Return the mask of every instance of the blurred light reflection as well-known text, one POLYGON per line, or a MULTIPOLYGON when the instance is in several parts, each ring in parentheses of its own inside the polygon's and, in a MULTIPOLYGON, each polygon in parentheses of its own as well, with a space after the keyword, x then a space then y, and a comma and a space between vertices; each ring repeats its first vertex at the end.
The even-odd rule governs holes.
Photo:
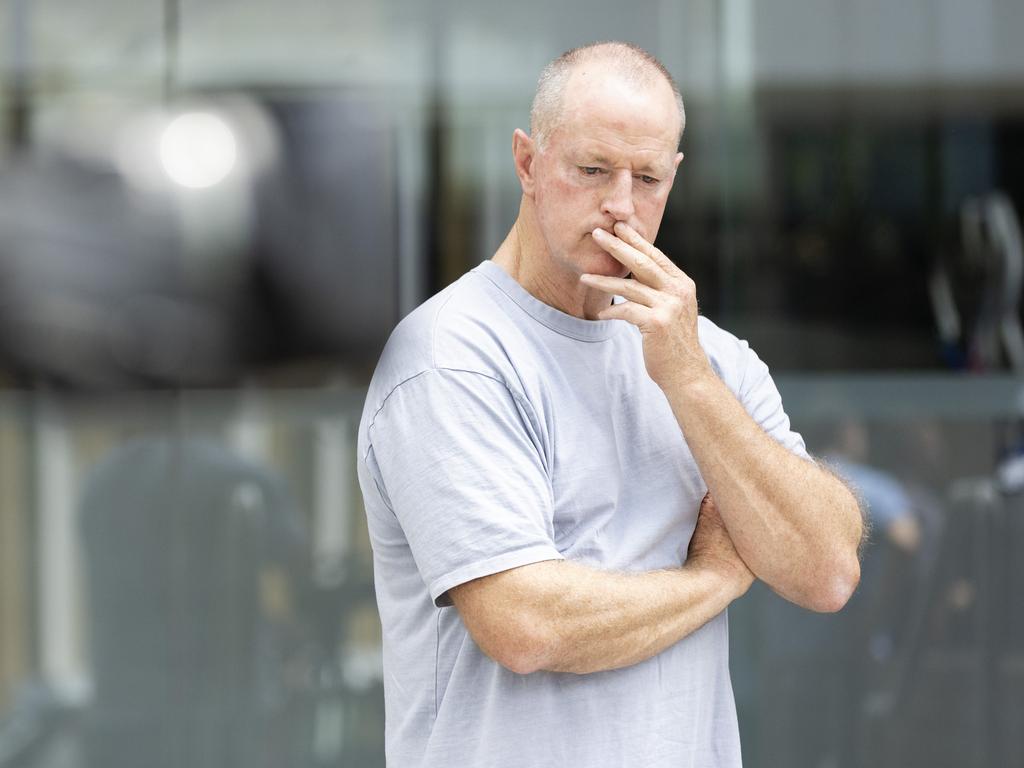
POLYGON ((219 117, 211 113, 195 112, 178 115, 164 130, 160 143, 160 156, 164 169, 173 181, 186 188, 203 189, 221 182, 234 168, 237 155, 237 143, 231 128, 219 117))

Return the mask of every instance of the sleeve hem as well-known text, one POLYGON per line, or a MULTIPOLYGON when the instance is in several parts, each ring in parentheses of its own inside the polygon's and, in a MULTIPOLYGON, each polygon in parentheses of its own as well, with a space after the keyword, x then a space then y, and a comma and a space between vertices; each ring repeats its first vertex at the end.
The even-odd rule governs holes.
POLYGON ((532 546, 506 553, 467 565, 445 574, 434 580, 430 586, 431 597, 438 608, 453 605, 447 593, 451 588, 472 580, 510 569, 539 562, 566 559, 550 544, 541 544, 532 546))

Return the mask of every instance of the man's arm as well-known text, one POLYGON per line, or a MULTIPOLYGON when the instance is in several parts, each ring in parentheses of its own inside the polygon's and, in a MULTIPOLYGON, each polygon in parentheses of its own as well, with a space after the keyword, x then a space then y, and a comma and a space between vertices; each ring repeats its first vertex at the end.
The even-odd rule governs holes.
POLYGON ((656 655, 706 623, 746 591, 754 578, 736 551, 709 495, 702 504, 686 563, 682 568, 638 573, 621 573, 597 570, 571 561, 551 561, 520 567, 464 583, 448 591, 474 641, 489 656, 514 672, 526 674, 542 670, 582 674, 628 666, 656 655))
POLYGON ((844 484, 826 470, 789 452, 763 431, 713 371, 698 340, 696 291, 693 281, 656 248, 627 226, 618 222, 613 236, 602 230, 594 231, 594 240, 632 271, 633 280, 585 274, 580 280, 590 287, 627 298, 627 302, 611 305, 597 314, 600 319, 623 319, 637 326, 643 337, 645 364, 649 374, 665 393, 739 553, 755 575, 785 597, 802 606, 819 611, 839 611, 854 590, 860 578, 858 553, 864 528, 858 502, 844 484))
POLYGON ((859 580, 858 549, 862 534, 862 518, 856 499, 842 481, 820 467, 792 453, 762 430, 717 376, 712 371, 692 382, 666 388, 666 395, 705 480, 715 497, 738 552, 755 574, 785 598, 811 610, 836 611, 844 606, 859 580))

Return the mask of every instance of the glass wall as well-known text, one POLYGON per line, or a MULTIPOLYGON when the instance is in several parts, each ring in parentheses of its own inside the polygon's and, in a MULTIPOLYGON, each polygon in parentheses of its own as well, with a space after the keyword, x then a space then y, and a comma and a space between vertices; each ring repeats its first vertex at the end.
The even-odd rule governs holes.
POLYGON ((414 306, 493 253, 515 219, 521 193, 511 166, 511 131, 527 127, 531 93, 542 65, 565 48, 598 39, 626 39, 650 49, 678 77, 687 105, 684 157, 657 244, 696 280, 702 312, 752 345, 776 374, 788 411, 810 447, 858 486, 875 525, 860 588, 844 613, 823 617, 798 610, 758 585, 731 609, 733 678, 749 767, 1010 766, 1024 762, 1024 641, 1020 511, 1024 348, 1019 303, 1024 272, 1018 212, 1024 205, 1024 7, 1014 0, 947 2, 676 0, 468 3, 451 0, 148 0, 7 0, 0 20, 0 766, 383 765, 380 643, 368 539, 354 472, 354 433, 365 385, 390 330, 414 306))
POLYGON ((841 614, 821 615, 799 610, 759 584, 730 609, 733 672, 746 757, 749 765, 852 766, 1013 766, 1022 760, 1020 726, 1024 712, 1024 630, 1018 609, 1024 590, 1017 553, 1024 542, 1020 491, 1021 381, 1010 376, 959 381, 929 377, 785 377, 779 382, 811 450, 855 483, 869 511, 873 532, 864 554, 861 585, 841 614))
POLYGON ((5 468, 22 470, 9 485, 2 510, 4 552, 0 609, 4 615, 0 765, 77 766, 380 765, 383 740, 380 633, 374 600, 369 545, 355 477, 354 441, 362 393, 337 390, 286 395, 151 395, 74 403, 45 393, 2 399, 5 468))
MULTIPOLYGON (((73 402, 42 393, 2 399, 4 485, 3 634, 3 758, 31 766, 152 765, 382 765, 382 672, 370 553, 354 471, 354 434, 363 392, 337 389, 280 393, 153 395, 73 402)), ((815 615, 788 604, 759 584, 730 608, 732 672, 748 766, 1011 766, 1022 757, 1019 724, 1024 713, 1024 628, 1017 610, 1024 586, 1016 552, 1024 543, 1021 521, 1020 381, 1009 376, 957 381, 942 377, 834 377, 780 376, 780 387, 811 450, 856 482, 871 511, 874 534, 865 554, 861 586, 843 613, 815 615)))

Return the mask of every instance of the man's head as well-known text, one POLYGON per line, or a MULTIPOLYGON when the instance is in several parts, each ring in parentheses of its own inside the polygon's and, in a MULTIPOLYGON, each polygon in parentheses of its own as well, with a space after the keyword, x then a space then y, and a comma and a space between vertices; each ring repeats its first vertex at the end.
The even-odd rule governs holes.
POLYGON ((668 70, 658 59, 640 47, 624 42, 603 42, 575 48, 565 52, 545 66, 540 75, 530 114, 530 129, 533 140, 543 146, 561 120, 567 85, 574 70, 578 65, 612 63, 617 74, 639 88, 651 86, 655 81, 664 81, 672 90, 679 116, 677 146, 685 127, 685 111, 682 97, 677 85, 668 70))
POLYGON ((599 227, 611 231, 616 221, 625 221, 649 241, 654 241, 681 156, 677 151, 685 120, 680 93, 664 67, 647 52, 626 43, 600 43, 571 50, 548 65, 541 75, 531 114, 531 137, 518 130, 514 138, 514 154, 528 215, 522 223, 531 228, 530 238, 541 243, 561 276, 583 273, 622 274, 624 269, 592 240, 590 232, 599 227))

